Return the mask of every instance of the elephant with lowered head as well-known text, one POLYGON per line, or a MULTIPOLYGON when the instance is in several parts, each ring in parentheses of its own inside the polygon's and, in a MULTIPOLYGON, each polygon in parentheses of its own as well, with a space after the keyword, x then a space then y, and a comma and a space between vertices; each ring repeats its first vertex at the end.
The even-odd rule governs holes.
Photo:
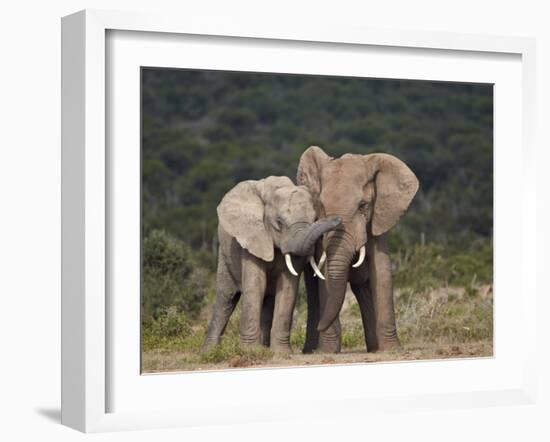
POLYGON ((315 243, 325 233, 339 225, 341 220, 335 217, 318 220, 310 192, 303 186, 296 186, 288 177, 270 177, 257 181, 245 181, 238 184, 224 196, 217 209, 218 217, 219 254, 218 259, 216 299, 203 347, 206 350, 219 343, 230 316, 241 298, 240 339, 242 344, 261 344, 272 347, 275 352, 290 352, 290 333, 300 273, 303 269, 306 259, 312 256, 315 243))
POLYGON ((327 233, 316 247, 317 277, 309 268, 304 271, 308 300, 308 319, 304 352, 310 352, 316 349, 326 352, 340 352, 340 330, 339 313, 343 304, 348 281, 359 305, 365 334, 367 351, 384 350, 399 346, 396 327, 390 261, 385 235, 394 226, 410 204, 419 187, 419 183, 415 175, 404 162, 391 155, 378 153, 365 155, 346 154, 339 158, 332 158, 319 147, 311 146, 301 156, 297 174, 298 184, 307 186, 313 196, 319 216, 326 217, 340 217, 343 223, 336 229, 327 233))

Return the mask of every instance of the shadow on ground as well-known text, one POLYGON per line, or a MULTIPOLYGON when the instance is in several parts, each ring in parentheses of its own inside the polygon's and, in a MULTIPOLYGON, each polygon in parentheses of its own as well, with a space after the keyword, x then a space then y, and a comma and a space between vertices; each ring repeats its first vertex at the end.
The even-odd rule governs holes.
POLYGON ((39 415, 48 420, 55 423, 61 423, 61 410, 58 408, 38 408, 40 409, 35 409, 35 412, 39 415))

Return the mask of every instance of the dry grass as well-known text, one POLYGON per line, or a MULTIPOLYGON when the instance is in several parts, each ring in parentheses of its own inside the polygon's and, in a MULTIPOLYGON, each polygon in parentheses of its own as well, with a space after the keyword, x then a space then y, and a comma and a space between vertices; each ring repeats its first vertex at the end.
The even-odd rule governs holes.
POLYGON ((341 317, 343 326, 343 352, 335 355, 321 354, 303 355, 300 351, 305 337, 305 310, 303 305, 297 310, 291 338, 293 353, 283 357, 275 355, 267 348, 243 349, 238 345, 238 311, 231 320, 221 345, 202 356, 198 351, 204 335, 204 325, 195 326, 185 336, 167 337, 163 338, 145 333, 143 345, 142 372, 158 372, 200 370, 214 370, 253 367, 278 367, 357 363, 484 357, 493 356, 493 301, 491 285, 471 285, 465 288, 445 287, 418 293, 410 290, 396 290, 396 313, 402 349, 379 353, 369 353, 365 351, 363 331, 358 307, 352 294, 347 295, 341 317))

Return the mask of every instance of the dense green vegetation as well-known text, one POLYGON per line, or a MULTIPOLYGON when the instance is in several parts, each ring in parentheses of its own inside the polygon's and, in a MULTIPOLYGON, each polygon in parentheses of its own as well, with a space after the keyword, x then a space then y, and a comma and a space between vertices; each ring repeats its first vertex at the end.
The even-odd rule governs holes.
POLYGON ((299 156, 309 145, 318 144, 334 157, 348 152, 357 153, 384 152, 393 154, 404 160, 418 176, 422 187, 396 231, 406 244, 417 242, 423 231, 426 241, 463 244, 475 237, 490 237, 492 232, 492 188, 493 178, 492 133, 492 85, 414 81, 180 70, 144 69, 142 73, 143 140, 143 223, 145 236, 153 228, 166 229, 195 248, 210 249, 216 230, 215 208, 224 194, 239 181, 275 175, 295 176, 299 156))
MULTIPOLYGON (((478 286, 492 281, 493 145, 493 98, 492 85, 415 81, 146 68, 142 70, 142 214, 143 252, 142 295, 145 348, 174 345, 171 335, 185 336, 187 345, 196 346, 206 319, 205 307, 213 297, 216 244, 216 207, 223 195, 239 181, 284 174, 294 179, 300 154, 311 144, 319 145, 329 154, 387 152, 404 160, 418 176, 421 187, 409 210, 391 233, 390 242, 395 268, 395 287, 423 295, 441 286, 460 286, 474 292, 478 286)), ((296 327, 294 343, 299 346, 300 327, 296 327)))

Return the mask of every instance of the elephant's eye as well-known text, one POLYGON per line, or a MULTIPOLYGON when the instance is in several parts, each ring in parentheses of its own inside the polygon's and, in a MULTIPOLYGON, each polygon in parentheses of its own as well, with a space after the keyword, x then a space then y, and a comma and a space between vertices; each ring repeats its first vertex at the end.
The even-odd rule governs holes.
POLYGON ((283 222, 282 218, 278 217, 277 217, 275 221, 274 226, 277 231, 279 231, 281 230, 283 226, 283 222))
POLYGON ((368 203, 366 201, 362 200, 361 201, 359 204, 359 208, 362 209, 366 208, 368 205, 368 203))

